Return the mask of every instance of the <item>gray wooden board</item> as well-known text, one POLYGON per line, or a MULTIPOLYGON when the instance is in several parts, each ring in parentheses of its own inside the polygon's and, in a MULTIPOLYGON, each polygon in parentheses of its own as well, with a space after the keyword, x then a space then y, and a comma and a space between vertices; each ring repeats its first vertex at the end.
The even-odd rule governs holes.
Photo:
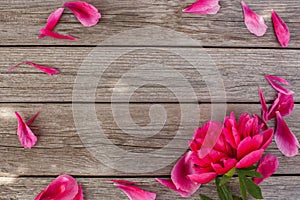
MULTIPOLYGON (((55 178, 24 178, 4 177, 0 177, 0 200, 25 200, 32 199, 55 178)), ((298 199, 300 194, 299 187, 300 177, 278 176, 280 177, 272 177, 261 183, 262 192, 263 192, 264 199, 271 200, 277 199, 280 200, 285 200, 298 199)), ((105 178, 77 178, 78 182, 83 185, 84 198, 88 200, 104 200, 111 199, 116 200, 123 199, 127 199, 125 194, 110 183, 105 182, 103 181, 113 179, 110 177, 105 178)), ((202 186, 192 197, 186 198, 182 198, 176 193, 154 181, 154 178, 128 178, 127 180, 138 182, 140 187, 145 190, 155 192, 157 193, 157 200, 189 199, 195 200, 199 200, 199 194, 205 194, 211 197, 215 200, 218 199, 215 188, 214 183, 210 183, 202 186)), ((237 187, 238 189, 238 183, 235 178, 230 185, 235 194, 238 194, 237 187)))
POLYGON ((77 47, 71 48, 59 47, 55 48, 41 47, 29 47, 27 48, 0 48, 0 102, 68 102, 72 101, 73 88, 77 77, 85 77, 84 81, 80 83, 79 93, 87 98, 81 101, 94 102, 112 102, 112 93, 117 95, 116 100, 124 102, 124 97, 130 94, 131 88, 140 87, 131 94, 130 102, 211 102, 216 95, 208 92, 209 85, 214 91, 214 86, 210 86, 205 80, 213 79, 217 74, 221 76, 215 80, 224 83, 224 87, 218 87, 218 91, 224 89, 226 94, 220 101, 235 102, 259 102, 258 88, 262 87, 268 101, 274 100, 275 92, 264 78, 265 74, 277 75, 287 79, 291 84, 290 88, 295 91, 295 101, 300 102, 299 75, 300 57, 297 50, 242 49, 201 49, 198 51, 209 53, 201 57, 194 48, 169 48, 165 49, 141 47, 139 51, 131 48, 111 47, 87 48, 77 47), (30 61, 60 69, 61 74, 51 77, 30 66, 22 65, 11 72, 7 72, 7 68, 23 61, 30 61), (133 76, 123 77, 130 71, 137 69, 145 64, 149 64, 133 76), (192 63, 173 52, 180 51, 190 53, 189 59, 192 63), (92 87, 91 82, 96 83, 95 99, 93 94, 88 93, 92 87), (207 56, 211 56, 211 62, 215 62, 216 66, 208 65, 206 61, 207 56), (87 56, 93 49, 96 53, 92 55, 102 55, 102 57, 87 56), (183 78, 175 79, 175 72, 181 74, 183 78), (119 52, 128 51, 125 55, 118 57, 119 52), (162 65, 157 67, 160 71, 154 69, 154 63, 162 65), (177 93, 173 93, 170 87, 176 88, 177 93), (200 65, 192 66, 193 62, 198 62, 200 65), (147 77, 146 84, 141 82, 147 77), (102 75, 100 69, 105 69, 102 75), (183 97, 179 100, 176 95, 183 97), (212 71, 213 78, 209 76, 212 71), (159 86, 160 81, 165 81, 159 86), (189 87, 194 91, 191 93, 189 87), (196 98, 191 98, 195 94, 196 98))
MULTIPOLYGON (((245 2, 255 11, 264 17, 269 28, 265 36, 258 38, 250 33, 244 25, 242 9, 239 0, 224 1, 220 1, 221 9, 217 15, 208 16, 194 15, 180 12, 182 9, 193 2, 192 0, 184 1, 150 0, 145 0, 137 2, 132 0, 89 0, 88 2, 96 6, 101 12, 103 16, 99 24, 94 27, 90 28, 83 27, 71 13, 70 11, 66 11, 56 29, 59 33, 70 34, 81 39, 77 41, 65 41, 46 38, 39 40, 36 39, 39 33, 39 29, 45 26, 46 21, 50 13, 61 6, 64 0, 28 0, 25 4, 23 0, 3 0, 0 6, 1 13, 0 16, 0 41, 1 45, 95 45, 107 39, 113 35, 132 29, 150 26, 154 25, 180 32, 194 39, 201 41, 202 45, 206 46, 251 47, 280 47, 274 34, 271 19, 271 10, 275 9, 278 13, 287 23, 291 32, 291 42, 289 47, 294 48, 299 48, 299 41, 300 37, 297 33, 299 30, 300 17, 299 12, 300 9, 298 0, 276 1, 278 0, 254 0, 245 2)), ((142 46, 147 44, 144 40, 134 41, 142 46)), ((184 45, 184 41, 179 41, 173 45, 184 45)))
MULTIPOLYGON (((134 174, 112 169, 99 160, 98 154, 92 154, 89 150, 90 145, 94 145, 92 141, 82 142, 78 134, 82 129, 76 129, 73 121, 71 104, 44 104, 41 113, 32 126, 32 130, 38 135, 38 143, 33 149, 23 149, 19 143, 16 133, 17 122, 13 111, 18 111, 27 120, 40 108, 41 104, 0 104, 0 117, 1 121, 0 126, 0 156, 2 160, 0 169, 1 175, 24 175, 28 176, 32 175, 36 176, 41 175, 55 175, 61 173, 68 173, 76 175, 122 176, 135 175, 168 175, 172 167, 173 163, 154 172, 149 172, 134 174)), ((152 151, 163 148, 175 137, 176 131, 180 128, 180 108, 178 104, 162 104, 167 113, 167 120, 156 123, 150 126, 148 131, 155 131, 157 134, 149 138, 140 138, 128 135, 118 127, 112 114, 111 108, 111 104, 96 104, 96 113, 100 124, 107 138, 112 141, 111 145, 115 145, 128 152, 146 153, 152 151), (161 130, 157 127, 163 127, 161 130)), ((299 156, 289 158, 282 156, 273 141, 266 153, 271 153, 279 157, 280 164, 277 174, 299 174, 299 156)), ((147 126, 150 122, 149 113, 149 108, 154 104, 130 104, 130 113, 134 122, 141 127, 147 126)), ((227 115, 233 110, 238 115, 245 112, 254 113, 260 113, 260 104, 227 104, 227 115)), ((192 137, 195 126, 187 124, 186 130, 189 131, 184 137, 179 137, 177 141, 184 144, 178 147, 174 146, 171 151, 180 155, 188 148, 188 142, 192 137)), ((300 138, 298 122, 300 108, 297 104, 292 115, 286 118, 288 124, 297 137, 300 138)), ((201 114, 198 127, 207 121, 210 120, 211 104, 201 104, 200 107, 201 114)), ((96 137, 101 137, 91 128, 88 125, 85 129, 91 132, 90 136, 92 140, 96 137)), ((125 130, 138 131, 134 124, 127 124, 125 130)), ((157 158, 145 158, 155 163, 159 159, 164 158, 163 155, 157 154, 157 158)), ((124 169, 131 167, 129 163, 123 162, 124 169)), ((124 113, 125 109, 120 109, 119 114, 124 113)), ((110 148, 110 145, 104 143, 99 145, 105 145, 110 148)), ((106 151, 100 153, 105 154, 106 151)))

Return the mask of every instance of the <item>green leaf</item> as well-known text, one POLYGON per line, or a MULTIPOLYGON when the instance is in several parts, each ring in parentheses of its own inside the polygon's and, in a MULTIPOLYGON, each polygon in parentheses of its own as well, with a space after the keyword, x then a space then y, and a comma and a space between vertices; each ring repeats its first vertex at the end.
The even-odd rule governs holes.
POLYGON ((256 170, 257 168, 257 166, 255 165, 253 165, 247 168, 239 169, 242 170, 256 170))
POLYGON ((238 196, 234 195, 233 196, 233 200, 242 200, 242 198, 238 196))
POLYGON ((250 195, 257 199, 263 199, 262 194, 260 187, 253 182, 253 181, 248 178, 245 177, 244 184, 245 182, 246 188, 247 190, 250 195))
POLYGON ((252 170, 241 169, 239 170, 243 172, 242 173, 246 176, 254 177, 259 178, 263 178, 262 174, 259 173, 259 172, 252 170))
POLYGON ((232 177, 233 176, 235 172, 235 168, 233 168, 225 174, 223 176, 221 180, 219 185, 221 186, 228 182, 232 177))
POLYGON ((201 200, 213 200, 207 196, 203 194, 200 194, 200 196, 201 200))
POLYGON ((242 199, 245 200, 246 200, 247 194, 246 188, 244 180, 244 178, 246 178, 242 171, 241 170, 237 170, 239 179, 240 192, 242 196, 242 199))
POLYGON ((221 200, 233 200, 232 194, 228 187, 225 185, 220 186, 220 182, 219 178, 216 178, 216 182, 217 192, 220 199, 221 200))

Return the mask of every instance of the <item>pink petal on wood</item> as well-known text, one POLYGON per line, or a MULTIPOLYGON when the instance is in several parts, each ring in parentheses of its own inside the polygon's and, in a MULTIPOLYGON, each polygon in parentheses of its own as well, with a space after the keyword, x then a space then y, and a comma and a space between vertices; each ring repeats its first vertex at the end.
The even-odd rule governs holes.
POLYGON ((83 197, 83 193, 81 185, 78 185, 78 192, 74 199, 72 200, 84 200, 83 197))
POLYGON ((276 111, 279 111, 282 117, 283 116, 287 116, 291 114, 293 110, 294 106, 294 100, 293 95, 287 95, 280 93, 278 93, 278 96, 273 103, 270 109, 269 110, 267 117, 268 120, 272 119, 276 117, 276 111))
POLYGON ((13 70, 20 65, 23 64, 29 65, 34 67, 46 73, 51 76, 52 75, 61 73, 59 71, 59 70, 52 68, 50 68, 46 66, 42 66, 32 62, 25 62, 23 63, 19 63, 16 65, 8 69, 8 71, 12 71, 13 70))
POLYGON ((126 185, 134 185, 138 183, 134 182, 125 180, 107 180, 104 182, 113 183, 118 183, 126 185))
POLYGON ((28 120, 26 124, 28 125, 26 126, 30 126, 35 120, 39 115, 41 111, 41 108, 32 118, 28 120))
POLYGON ((130 200, 155 200, 156 198, 156 193, 149 192, 141 189, 135 186, 121 185, 123 184, 115 183, 117 184, 113 184, 121 190, 127 195, 130 200))
POLYGON ((197 14, 205 15, 210 14, 216 14, 220 9, 219 0, 198 0, 198 1, 194 3, 181 11, 183 12, 197 14))
POLYGON ((260 101, 262 109, 262 117, 263 121, 265 121, 266 123, 267 119, 268 109, 265 98, 263 92, 261 88, 259 88, 260 101))
POLYGON ((289 43, 290 39, 290 32, 288 27, 284 21, 278 15, 273 9, 272 12, 272 19, 275 32, 278 40, 282 47, 287 47, 289 43))
POLYGON ((258 167, 256 171, 262 174, 263 178, 254 178, 253 180, 256 184, 260 184, 261 182, 269 177, 273 174, 274 174, 277 169, 279 165, 279 162, 276 156, 272 155, 266 155, 262 157, 259 163, 258 167))
POLYGON ((78 185, 75 179, 72 177, 68 175, 64 174, 59 176, 46 187, 34 200, 76 200, 78 199, 74 199, 78 193, 78 189, 79 189, 78 185))
POLYGON ((298 154, 299 143, 297 139, 293 133, 292 133, 284 120, 281 115, 280 112, 277 111, 276 113, 276 117, 277 123, 275 134, 275 141, 279 150, 286 156, 288 157, 292 157, 298 154))
POLYGON ((96 8, 92 5, 82 1, 79 1, 75 2, 67 2, 62 5, 64 6, 71 10, 77 18, 81 23, 83 25, 87 27, 90 27, 96 25, 101 17, 101 15, 98 10, 97 8, 96 8))
POLYGON ((244 21, 247 28, 250 32, 257 36, 263 36, 266 32, 267 28, 268 28, 262 16, 259 15, 253 11, 248 7, 244 1, 241 2, 244 14, 244 21))
POLYGON ((187 192, 181 190, 176 188, 176 187, 171 179, 162 179, 156 178, 155 180, 161 184, 175 191, 181 195, 183 197, 188 197, 192 195, 191 193, 187 192))
POLYGON ((61 39, 72 40, 76 40, 78 39, 74 37, 69 35, 62 35, 58 33, 48 30, 44 28, 42 28, 41 30, 40 28, 40 33, 45 36, 52 37, 50 38, 61 39))
POLYGON ((278 82, 289 86, 290 84, 284 79, 280 77, 276 76, 269 75, 265 75, 265 77, 272 87, 278 92, 286 95, 290 95, 294 93, 293 91, 282 86, 277 83, 278 82))
POLYGON ((18 124, 17 133, 19 140, 21 144, 24 148, 31 148, 36 144, 37 140, 37 138, 28 126, 24 121, 21 116, 18 112, 15 112, 16 118, 17 116, 18 124))
MULTIPOLYGON (((50 31, 53 31, 55 27, 60 19, 63 13, 64 9, 65 8, 58 8, 56 11, 52 12, 48 18, 45 28, 46 29, 50 31)), ((40 34, 38 37, 38 39, 40 39, 44 37, 46 35, 40 34)))

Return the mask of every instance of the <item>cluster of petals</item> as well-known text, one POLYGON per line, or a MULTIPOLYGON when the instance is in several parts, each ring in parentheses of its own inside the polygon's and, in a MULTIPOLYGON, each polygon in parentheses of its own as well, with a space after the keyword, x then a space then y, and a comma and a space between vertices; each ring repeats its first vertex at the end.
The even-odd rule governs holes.
POLYGON ((292 157, 298 154, 298 148, 300 147, 299 142, 288 126, 283 118, 284 116, 288 116, 292 113, 294 106, 294 102, 293 91, 280 85, 280 83, 288 86, 290 85, 285 79, 276 76, 266 75, 265 77, 272 87, 278 92, 277 97, 274 101, 272 105, 268 108, 262 89, 259 89, 260 99, 261 104, 262 108, 262 118, 264 122, 268 121, 275 118, 276 120, 276 127, 274 137, 278 148, 284 155, 288 157, 292 157))
POLYGON ((266 148, 268 147, 272 140, 273 134, 273 129, 262 130, 263 125, 259 121, 257 116, 252 117, 247 113, 241 115, 237 122, 233 112, 231 115, 226 117, 223 124, 216 121, 211 121, 205 124, 203 127, 196 129, 193 140, 190 143, 190 148, 192 152, 191 160, 194 165, 195 173, 188 176, 190 180, 202 184, 208 183, 219 175, 223 175, 233 168, 247 168, 257 163, 261 158, 266 148), (218 127, 221 129, 221 133, 218 139, 209 153, 204 157, 201 156, 200 152, 206 136, 211 130, 210 126, 218 127))
POLYGON ((156 198, 156 193, 146 191, 141 189, 142 188, 137 187, 135 182, 133 182, 125 180, 110 180, 105 182, 110 182, 114 183, 115 186, 125 193, 130 200, 155 200, 156 198))
MULTIPOLYGON (((101 15, 98 10, 97 8, 96 8, 92 5, 86 2, 82 1, 77 1, 75 2, 66 2, 62 5, 67 8, 72 12, 73 12, 76 17, 81 24, 86 27, 90 27, 96 25, 101 17, 101 15)), ((58 8, 58 9, 51 13, 44 28, 40 29, 40 34, 38 37, 39 39, 44 37, 46 36, 58 39, 76 40, 77 38, 74 37, 69 35, 62 35, 58 33, 53 31, 60 19, 64 11, 64 8, 58 8)))
POLYGON ((79 185, 73 177, 69 175, 64 174, 59 176, 48 185, 45 189, 40 192, 34 200, 83 200, 83 195, 81 186, 79 185))

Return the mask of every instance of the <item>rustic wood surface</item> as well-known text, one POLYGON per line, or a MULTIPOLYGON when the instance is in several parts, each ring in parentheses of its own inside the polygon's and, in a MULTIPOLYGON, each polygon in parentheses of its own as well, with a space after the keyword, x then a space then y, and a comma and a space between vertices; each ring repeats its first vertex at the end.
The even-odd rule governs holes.
MULTIPOLYGON (((111 184, 103 182, 103 180, 122 178, 139 182, 142 188, 158 193, 157 200, 180 199, 179 195, 153 181, 155 177, 168 178, 174 163, 153 172, 135 173, 126 173, 107 166, 97 159, 87 148, 90 144, 85 143, 79 135, 80 129, 76 128, 73 116, 72 103, 82 105, 94 103, 91 99, 81 102, 72 102, 73 88, 81 65, 91 52, 96 49, 102 56, 96 61, 87 61, 86 73, 91 73, 90 67, 97 66, 99 61, 109 67, 102 76, 95 93, 95 106, 96 114, 106 136, 116 146, 128 152, 148 153, 164 147, 173 139, 177 130, 183 128, 190 133, 177 139, 187 144, 192 136, 195 124, 191 123, 184 127, 180 125, 181 115, 180 104, 200 103, 199 126, 211 118, 211 105, 223 105, 228 115, 232 110, 238 115, 245 112, 260 113, 258 87, 263 88, 269 104, 274 99, 275 93, 264 78, 265 74, 277 75, 287 79, 292 84, 289 88, 295 91, 295 108, 293 114, 286 119, 292 131, 300 139, 300 88, 299 68, 300 64, 299 43, 300 9, 299 0, 254 0, 246 2, 251 8, 264 17, 269 28, 265 36, 258 38, 248 32, 244 24, 240 0, 220 1, 222 9, 217 15, 203 16, 181 13, 182 9, 194 1, 146 0, 139 1, 127 0, 87 0, 101 11, 103 17, 98 25, 90 28, 83 27, 70 11, 66 10, 56 30, 61 33, 79 37, 78 41, 57 40, 49 38, 37 39, 39 29, 45 25, 48 15, 62 5, 65 0, 2 0, 0 7, 0 174, 0 200, 31 200, 58 175, 65 173, 75 176, 83 185, 85 200, 112 199, 126 199, 125 195, 111 184), (180 100, 167 88, 153 84, 141 87, 130 98, 130 113, 135 125, 127 123, 124 129, 139 132, 136 126, 145 128, 145 133, 153 131, 159 133, 149 138, 140 138, 127 135, 116 123, 112 113, 112 93, 122 74, 135 67, 147 63, 161 63, 170 66, 182 74, 194 90, 197 99, 191 99, 181 83, 175 81, 174 85, 185 98, 180 100), (189 60, 194 61, 199 59, 196 50, 207 53, 211 58, 223 83, 226 97, 215 104, 211 104, 212 96, 203 77, 188 63, 173 52, 180 51, 190 52, 189 60), (37 145, 31 149, 22 149, 16 135, 17 120, 14 115, 15 110, 19 112, 28 120, 40 107, 43 111, 31 127, 39 139, 37 145), (282 49, 276 40, 271 20, 272 8, 287 22, 291 32, 291 41, 288 49, 282 49), (163 37, 155 41, 148 39, 150 35, 155 38, 155 29, 136 37, 134 28, 145 28, 153 26, 175 31, 190 39, 182 39, 180 35, 164 36, 171 41, 165 43, 163 37), (10 73, 6 69, 22 61, 30 61, 59 69, 61 74, 50 77, 29 66, 22 65, 10 73), (152 105, 160 104, 165 109, 167 116, 166 121, 156 121, 152 124, 149 115, 152 105), (121 35, 125 32, 134 34, 116 40, 110 36, 121 35), (124 51, 130 51, 112 63, 109 61, 124 51)), ((273 141, 267 152, 278 156, 280 165, 275 175, 261 184, 265 199, 299 199, 300 169, 300 157, 287 158, 282 156, 273 141)), ((217 198, 213 183, 202 187, 191 199, 199 199, 200 192, 217 198)), ((126 95, 129 87, 125 81, 138 81, 140 77, 125 80, 118 92, 119 96, 126 95)), ((150 77, 155 75, 150 68, 139 72, 150 77)), ((183 153, 185 147, 173 147, 172 152, 183 153)), ((206 62, 197 65, 197 69, 207 69, 206 62)), ((117 99, 116 106, 123 104, 122 99, 117 99)), ((161 76, 167 80, 172 79, 172 75, 161 76)), ((154 157, 148 160, 155 164, 154 157)), ((131 167, 124 161, 124 167, 131 167)), ((121 116, 126 110, 120 109, 121 116)), ((169 73, 167 68, 162 74, 169 73)))

